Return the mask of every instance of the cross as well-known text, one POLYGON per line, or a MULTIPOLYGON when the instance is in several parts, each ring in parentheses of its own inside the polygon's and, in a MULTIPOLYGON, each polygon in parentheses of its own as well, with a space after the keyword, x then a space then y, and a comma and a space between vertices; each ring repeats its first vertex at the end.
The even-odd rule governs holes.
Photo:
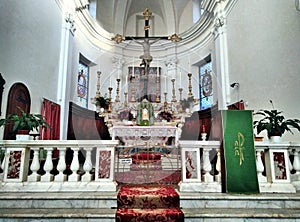
POLYGON ((180 38, 176 33, 172 35, 167 37, 165 36, 153 37, 149 37, 149 30, 150 28, 149 21, 152 15, 152 12, 147 8, 146 8, 143 13, 144 19, 145 19, 145 23, 144 27, 145 35, 144 37, 140 37, 124 36, 117 34, 111 39, 113 40, 118 44, 123 41, 130 40, 132 40, 138 44, 142 45, 143 49, 143 54, 138 58, 142 59, 142 61, 140 65, 145 67, 145 71, 144 88, 144 98, 147 98, 147 93, 148 77, 150 64, 152 61, 152 57, 150 53, 150 46, 156 42, 160 40, 170 40, 173 42, 177 42, 181 40, 181 36, 180 38), (143 39, 143 42, 138 41, 139 39, 143 39), (154 40, 152 41, 150 43, 150 40, 154 40))

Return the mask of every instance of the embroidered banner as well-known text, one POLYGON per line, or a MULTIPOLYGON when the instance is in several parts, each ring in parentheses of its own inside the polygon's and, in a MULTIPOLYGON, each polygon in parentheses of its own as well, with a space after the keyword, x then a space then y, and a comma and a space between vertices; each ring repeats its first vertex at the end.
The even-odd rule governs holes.
POLYGON ((234 193, 259 193, 259 187, 257 177, 256 162, 256 158, 254 144, 253 128, 252 111, 248 110, 238 111, 240 110, 223 110, 222 113, 223 137, 224 151, 225 160, 226 178, 226 191, 234 193))

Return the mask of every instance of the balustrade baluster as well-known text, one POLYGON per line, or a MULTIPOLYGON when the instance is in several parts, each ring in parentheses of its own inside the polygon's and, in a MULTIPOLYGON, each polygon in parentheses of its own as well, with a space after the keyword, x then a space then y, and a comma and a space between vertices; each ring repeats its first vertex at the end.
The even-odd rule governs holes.
POLYGON ((53 168, 52 156, 53 148, 51 147, 47 147, 45 148, 44 148, 47 152, 46 160, 44 165, 43 169, 46 173, 45 174, 41 176, 41 181, 44 182, 48 182, 53 181, 53 175, 49 173, 53 168))
POLYGON ((40 180, 40 175, 36 172, 40 169, 39 156, 39 149, 41 148, 37 147, 39 148, 31 148, 32 151, 33 149, 33 157, 32 162, 30 168, 30 169, 32 172, 32 174, 28 176, 28 179, 26 180, 30 181, 35 182, 40 180))
POLYGON ((256 163, 257 173, 258 181, 261 182, 267 182, 267 178, 266 177, 262 175, 262 173, 264 170, 264 166, 262 161, 261 154, 262 150, 257 149, 256 154, 256 163))
POLYGON ((219 174, 215 175, 215 181, 217 182, 221 182, 221 156, 220 149, 216 149, 217 153, 216 169, 216 170, 218 173, 219 174))
POLYGON ((62 182, 66 180, 66 174, 65 176, 63 172, 66 168, 65 156, 66 152, 66 147, 62 147, 64 148, 58 148, 59 152, 59 160, 57 165, 57 169, 59 172, 59 174, 55 176, 54 181, 62 182))
POLYGON ((92 178, 92 174, 91 176, 90 172, 92 169, 91 152, 94 149, 91 147, 87 148, 85 148, 86 152, 86 157, 83 167, 83 171, 84 169, 85 173, 82 177, 82 181, 86 182, 90 182, 92 178))
POLYGON ((78 173, 79 168, 80 168, 78 156, 78 153, 80 149, 79 147, 74 147, 70 148, 74 151, 73 153, 73 157, 72 162, 70 168, 72 172, 72 174, 68 177, 68 181, 75 181, 73 182, 79 181, 80 177, 80 175, 78 173))
POLYGON ((294 153, 292 154, 294 155, 293 168, 296 172, 295 175, 297 175, 298 178, 296 179, 300 180, 300 163, 299 150, 295 149, 294 153))
POLYGON ((210 173, 210 172, 212 169, 211 163, 209 157, 209 151, 212 149, 203 149, 203 169, 205 172, 204 178, 204 182, 208 183, 209 182, 213 182, 213 177, 210 173))

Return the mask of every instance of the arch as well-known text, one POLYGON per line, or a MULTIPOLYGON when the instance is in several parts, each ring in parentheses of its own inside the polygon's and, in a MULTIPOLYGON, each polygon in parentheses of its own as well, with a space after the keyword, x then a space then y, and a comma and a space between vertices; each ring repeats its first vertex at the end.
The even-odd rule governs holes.
MULTIPOLYGON (((25 111, 24 112, 28 113, 30 112, 31 100, 30 94, 28 89, 25 84, 21 83, 16 83, 11 86, 11 87, 9 91, 7 103, 6 117, 10 114, 14 113, 18 113, 19 114, 20 112, 19 108, 20 108, 25 111)), ((14 140, 16 135, 12 132, 13 124, 9 124, 5 126, 4 131, 3 139, 6 140, 14 140)))

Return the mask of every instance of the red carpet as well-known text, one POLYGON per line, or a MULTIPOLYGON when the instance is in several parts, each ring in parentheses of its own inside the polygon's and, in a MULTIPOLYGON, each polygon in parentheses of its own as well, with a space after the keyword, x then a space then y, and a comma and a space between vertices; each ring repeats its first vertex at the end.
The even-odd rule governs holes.
POLYGON ((161 154, 159 153, 153 153, 138 153, 131 155, 132 163, 130 166, 130 171, 116 172, 115 175, 116 181, 120 184, 163 184, 167 185, 168 184, 177 185, 181 180, 181 170, 177 168, 162 169, 162 165, 161 154))
POLYGON ((131 186, 122 186, 118 194, 117 203, 116 222, 158 222, 162 221, 169 222, 180 222, 184 221, 184 217, 183 213, 180 208, 179 196, 173 187, 164 185, 150 186, 145 185, 131 186))

